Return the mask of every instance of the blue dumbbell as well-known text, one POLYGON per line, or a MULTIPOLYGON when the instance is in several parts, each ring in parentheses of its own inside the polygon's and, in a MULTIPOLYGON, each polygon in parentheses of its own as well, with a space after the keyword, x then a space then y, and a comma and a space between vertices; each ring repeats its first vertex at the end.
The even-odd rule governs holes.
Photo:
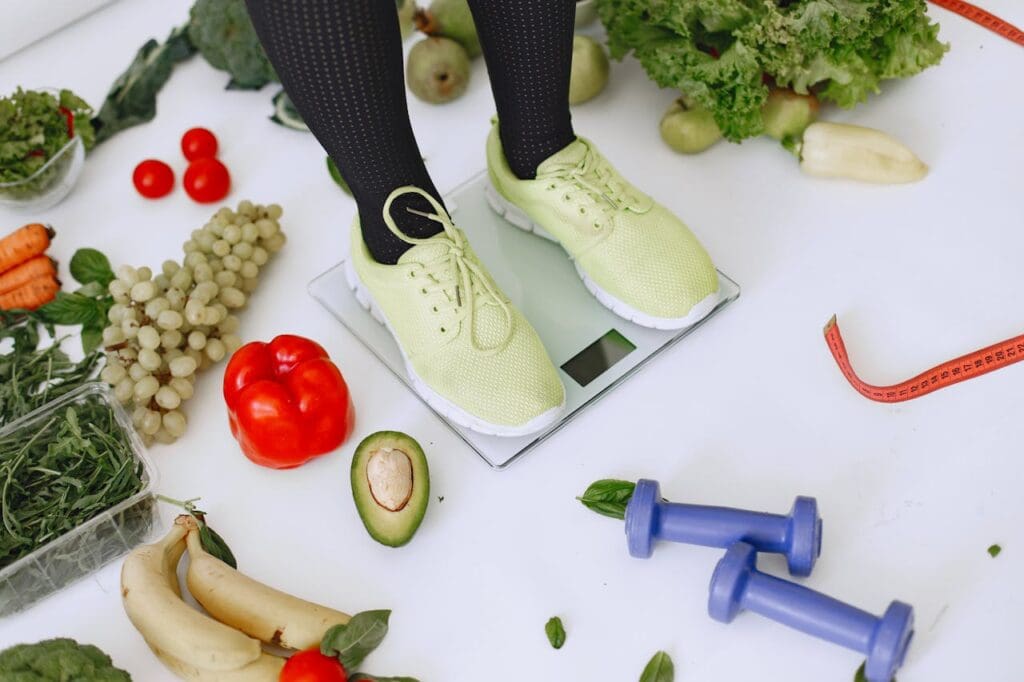
POLYGON ((625 529, 630 555, 640 558, 650 558, 655 540, 665 540, 712 547, 726 548, 739 541, 746 541, 761 552, 780 553, 786 556, 791 574, 804 577, 810 574, 821 551, 822 525, 815 498, 798 497, 789 515, 776 515, 728 508, 672 503, 662 500, 658 481, 641 479, 637 482, 635 490, 625 512, 625 529))
POLYGON ((881 618, 797 584, 765 574, 756 569, 756 549, 743 541, 732 545, 718 564, 711 580, 708 610, 712 618, 725 623, 731 622, 741 610, 749 610, 803 632, 859 652, 866 655, 865 675, 870 682, 890 682, 903 662, 913 633, 913 608, 905 603, 893 601, 881 618))

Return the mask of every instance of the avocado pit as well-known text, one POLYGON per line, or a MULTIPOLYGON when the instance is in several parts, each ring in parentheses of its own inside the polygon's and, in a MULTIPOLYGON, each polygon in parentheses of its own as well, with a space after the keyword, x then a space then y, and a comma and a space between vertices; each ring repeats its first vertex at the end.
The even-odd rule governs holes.
POLYGON ((370 453, 366 464, 366 478, 370 493, 377 505, 391 512, 401 511, 411 499, 414 488, 414 475, 412 462, 408 454, 397 448, 383 447, 370 453))

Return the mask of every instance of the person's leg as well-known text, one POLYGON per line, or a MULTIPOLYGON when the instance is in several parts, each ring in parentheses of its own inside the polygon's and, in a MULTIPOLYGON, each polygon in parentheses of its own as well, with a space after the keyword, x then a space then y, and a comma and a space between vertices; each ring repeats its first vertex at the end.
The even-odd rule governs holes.
MULTIPOLYGON (((337 165, 357 201, 364 241, 376 261, 393 265, 410 246, 392 233, 384 223, 382 211, 386 198, 395 188, 413 184, 441 200, 428 174, 410 124, 405 91, 402 47, 396 5, 392 0, 246 0, 258 36, 285 89, 310 129, 337 165)), ((404 194, 391 209, 402 231, 413 237, 428 237, 441 231, 436 222, 408 212, 407 207, 430 212, 431 206, 417 194, 404 194)))
POLYGON ((574 141, 568 97, 572 58, 575 10, 575 0, 469 0, 485 58, 498 114, 500 137, 510 167, 520 179, 534 178, 539 164, 574 141))

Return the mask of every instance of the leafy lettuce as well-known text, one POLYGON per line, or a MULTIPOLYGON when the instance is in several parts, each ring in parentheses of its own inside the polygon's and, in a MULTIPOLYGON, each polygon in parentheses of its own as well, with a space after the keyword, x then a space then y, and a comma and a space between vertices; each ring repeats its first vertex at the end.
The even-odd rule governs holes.
POLYGON ((763 133, 761 109, 768 95, 767 79, 803 94, 813 90, 818 97, 848 108, 866 100, 869 94, 879 92, 882 80, 911 76, 939 62, 949 46, 938 41, 938 26, 927 17, 923 0, 598 0, 598 10, 607 30, 611 56, 620 59, 632 52, 658 86, 679 89, 690 99, 712 112, 725 137, 737 141, 763 133))

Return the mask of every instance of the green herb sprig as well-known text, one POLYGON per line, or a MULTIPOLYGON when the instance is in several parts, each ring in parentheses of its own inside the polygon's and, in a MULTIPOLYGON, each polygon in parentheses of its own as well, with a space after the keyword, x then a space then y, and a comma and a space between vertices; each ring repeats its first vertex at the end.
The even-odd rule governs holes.
POLYGON ((612 479, 604 479, 593 482, 587 489, 582 496, 576 497, 582 504, 591 510, 602 515, 622 520, 625 518, 625 510, 632 496, 636 486, 635 482, 612 479))
POLYGON ((563 624, 560 618, 556 616, 549 619, 545 625, 545 632, 551 646, 557 650, 563 647, 566 640, 566 632, 563 624))

